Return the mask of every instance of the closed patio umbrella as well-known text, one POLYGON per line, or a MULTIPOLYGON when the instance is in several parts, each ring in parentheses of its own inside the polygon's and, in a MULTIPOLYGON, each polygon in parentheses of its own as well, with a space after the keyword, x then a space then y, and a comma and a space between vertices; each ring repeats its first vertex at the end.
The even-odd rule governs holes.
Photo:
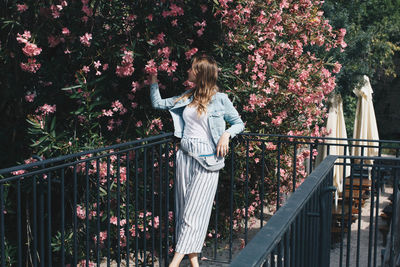
MULTIPOLYGON (((372 95, 373 91, 368 77, 365 74, 363 78, 364 83, 359 89, 357 88, 352 91, 358 96, 358 98, 355 121, 354 126, 353 139, 360 139, 379 140, 379 136, 378 131, 374 109, 372 101, 372 95)), ((362 152, 362 148, 359 146, 376 146, 379 144, 377 142, 355 141, 352 148, 352 156, 361 156, 362 152)), ((378 148, 369 147, 371 148, 365 148, 363 152, 364 156, 378 156, 378 148)), ((371 163, 371 161, 367 161, 366 163, 371 163)))
MULTIPOLYGON (((325 140, 325 144, 319 147, 319 152, 316 160, 319 164, 326 156, 329 149, 329 155, 349 155, 348 143, 347 140, 338 140, 341 139, 347 139, 347 136, 343 111, 342 98, 339 94, 332 96, 329 100, 329 109, 326 127, 329 135, 325 137, 334 138, 336 139, 325 140)), ((333 183, 337 190, 335 196, 335 203, 337 204, 338 197, 338 193, 343 191, 343 178, 344 170, 346 176, 350 175, 350 165, 347 164, 345 171, 343 165, 335 165, 334 169, 333 178, 333 183)), ((337 162, 343 163, 345 161, 342 159, 338 159, 337 162)), ((350 162, 347 158, 346 162, 350 164, 350 162)))

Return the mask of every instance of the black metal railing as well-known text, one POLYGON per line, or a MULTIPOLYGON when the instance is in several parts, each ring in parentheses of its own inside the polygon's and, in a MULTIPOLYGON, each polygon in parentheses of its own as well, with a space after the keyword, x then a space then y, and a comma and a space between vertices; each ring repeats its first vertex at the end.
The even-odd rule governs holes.
MULTIPOLYGON (((173 201, 175 166, 175 153, 177 149, 177 141, 171 133, 161 135, 103 148, 0 170, 0 230, 1 266, 12 265, 55 266, 80 263, 87 267, 92 260, 98 267, 102 264, 110 265, 114 262, 118 265, 132 263, 136 266, 167 266, 174 246, 174 208, 173 201)), ((328 156, 333 147, 359 148, 362 152, 374 147, 380 154, 390 149, 395 156, 399 156, 400 142, 273 135, 245 133, 232 140, 230 153, 227 157, 226 166, 220 173, 219 184, 202 259, 225 263, 229 263, 238 251, 238 246, 246 246, 254 232, 262 228, 266 222, 286 201, 318 163, 316 152, 325 147, 328 156), (222 258, 217 252, 223 250, 227 253, 222 258)))
POLYGON ((388 198, 388 191, 393 200, 399 199, 400 158, 390 157, 334 156, 328 156, 311 174, 290 198, 287 202, 267 223, 233 261, 230 266, 358 266, 397 266, 400 257, 399 244, 399 230, 400 226, 397 212, 399 203, 393 201, 391 207, 391 215, 386 223, 380 218, 384 203, 383 198, 388 198), (328 184, 324 185, 325 189, 317 191, 317 186, 327 180, 331 183, 334 166, 345 166, 349 164, 351 172, 346 174, 346 168, 342 169, 342 176, 345 187, 340 197, 338 206, 332 211, 332 195, 327 196, 326 192, 333 188, 328 184), (381 233, 382 226, 387 226, 389 232, 381 233), (312 217, 320 218, 316 224, 312 217), (337 157, 343 161, 336 161, 337 157), (368 212, 361 212, 367 208, 368 212))
POLYGON ((283 207, 275 213, 275 214, 233 261, 230 266, 238 266, 236 267, 248 266, 329 266, 329 252, 330 236, 329 232, 330 228, 330 220, 332 205, 332 195, 330 192, 336 189, 332 185, 332 180, 333 168, 336 156, 328 156, 308 177, 293 195, 289 199, 283 207))
POLYGON ((4 176, 0 181, 0 226, 1 266, 65 266, 69 263, 73 266, 92 266, 92 262, 99 264, 106 263, 108 267, 114 260, 119 267, 121 263, 128 265, 133 262, 135 266, 166 262, 173 239, 171 232, 173 221, 171 214, 172 200, 169 181, 173 178, 174 145, 175 141, 170 133, 158 136, 52 159, 42 160, 29 164, 1 170, 0 174, 4 176))

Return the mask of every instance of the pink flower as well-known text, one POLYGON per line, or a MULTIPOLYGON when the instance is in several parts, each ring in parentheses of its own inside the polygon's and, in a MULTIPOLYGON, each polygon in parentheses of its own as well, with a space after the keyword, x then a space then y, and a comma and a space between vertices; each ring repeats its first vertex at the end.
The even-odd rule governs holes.
POLYGON ((17 4, 17 8, 18 12, 22 13, 28 9, 28 6, 25 4, 17 4))
POLYGON ((26 63, 20 63, 20 66, 22 70, 27 72, 36 73, 37 71, 41 66, 41 64, 40 63, 36 63, 36 59, 32 58, 28 58, 28 62, 26 63))
POLYGON ((82 69, 82 71, 86 73, 90 72, 90 68, 87 66, 83 66, 82 69))
POLYGON ((56 110, 56 105, 54 104, 53 106, 46 104, 42 105, 44 106, 38 107, 37 111, 41 111, 43 115, 47 115, 55 112, 56 110))
POLYGON ((57 46, 60 42, 60 39, 59 38, 52 35, 48 36, 48 39, 49 47, 53 47, 57 46))
POLYGON ((80 42, 85 46, 90 47, 91 44, 90 41, 92 38, 92 34, 88 33, 86 33, 82 36, 80 36, 80 42))
POLYGON ((149 14, 146 18, 151 21, 153 20, 153 14, 149 14))
POLYGON ((202 13, 205 13, 207 10, 208 9, 206 5, 200 5, 200 7, 202 11, 202 13))
POLYGON ((188 60, 195 54, 198 52, 198 48, 193 48, 191 49, 186 52, 185 51, 186 59, 188 60))
POLYGON ((108 116, 109 117, 113 116, 113 111, 111 110, 107 110, 103 109, 102 111, 102 115, 104 116, 108 116))
POLYGON ((68 28, 64 27, 63 29, 62 27, 62 34, 67 36, 70 35, 70 30, 68 28))
POLYGON ((52 14, 53 18, 58 18, 60 17, 60 13, 58 7, 56 5, 52 4, 50 7, 52 14))
POLYGON ((103 65, 103 71, 106 71, 108 69, 109 65, 110 64, 106 63, 104 64, 103 65))
POLYGON ((24 31, 24 33, 22 35, 18 33, 17 36, 17 38, 16 38, 19 43, 26 43, 29 41, 27 40, 31 38, 31 34, 30 31, 24 31))
POLYGON ((82 11, 89 17, 91 17, 93 15, 93 11, 92 8, 91 8, 86 5, 85 4, 82 8, 82 11))
POLYGON ((78 218, 82 219, 82 220, 86 218, 86 213, 85 209, 84 209, 79 205, 77 205, 76 212, 78 218))
POLYGON ((97 70, 101 65, 102 65, 99 60, 98 61, 94 61, 94 65, 97 70))
POLYGON ((36 93, 34 92, 32 93, 30 92, 29 91, 25 97, 25 100, 28 102, 33 102, 35 97, 36 97, 36 93))
POLYGON ((342 65, 338 62, 335 62, 334 67, 335 68, 331 71, 334 73, 339 73, 341 69, 342 65))
POLYGON ((152 59, 148 61, 145 67, 145 69, 146 73, 151 74, 157 74, 157 67, 155 62, 154 59, 152 59))
POLYGON ((39 55, 41 53, 42 49, 37 47, 37 45, 29 42, 27 42, 22 50, 25 55, 31 57, 39 55))
MULTIPOLYGON (((86 260, 82 260, 78 263, 78 267, 86 267, 86 260)), ((90 261, 89 262, 88 266, 91 267, 95 267, 96 265, 94 262, 90 261)))

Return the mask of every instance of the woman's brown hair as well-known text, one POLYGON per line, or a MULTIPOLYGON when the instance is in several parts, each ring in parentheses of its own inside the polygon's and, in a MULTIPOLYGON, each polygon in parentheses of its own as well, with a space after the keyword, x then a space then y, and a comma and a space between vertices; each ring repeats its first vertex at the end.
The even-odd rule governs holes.
POLYGON ((216 84, 218 77, 218 67, 216 61, 212 57, 203 54, 203 55, 194 56, 191 67, 194 73, 195 77, 195 88, 182 96, 175 101, 178 102, 179 100, 188 98, 193 96, 193 101, 189 104, 192 106, 197 106, 197 112, 199 116, 204 112, 206 112, 208 103, 209 103, 213 95, 218 91, 218 87, 216 84))

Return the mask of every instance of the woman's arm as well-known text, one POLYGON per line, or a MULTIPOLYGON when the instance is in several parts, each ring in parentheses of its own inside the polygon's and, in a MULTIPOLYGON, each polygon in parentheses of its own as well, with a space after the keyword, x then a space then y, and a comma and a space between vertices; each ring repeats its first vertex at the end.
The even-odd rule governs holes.
POLYGON ((242 120, 241 119, 239 114, 226 94, 224 94, 223 102, 226 110, 225 112, 224 119, 231 125, 221 136, 218 142, 216 149, 217 156, 226 156, 229 150, 229 138, 233 138, 236 135, 244 130, 244 124, 242 120))
POLYGON ((155 75, 151 75, 150 78, 151 85, 150 86, 150 93, 151 101, 153 108, 160 109, 169 109, 173 107, 175 103, 175 100, 180 96, 169 97, 171 98, 162 99, 160 94, 159 87, 157 81, 157 76, 155 75))
POLYGON ((223 98, 225 109, 225 113, 224 118, 231 126, 225 131, 229 133, 231 138, 232 138, 244 130, 244 124, 239 114, 226 94, 224 94, 225 97, 223 98))

